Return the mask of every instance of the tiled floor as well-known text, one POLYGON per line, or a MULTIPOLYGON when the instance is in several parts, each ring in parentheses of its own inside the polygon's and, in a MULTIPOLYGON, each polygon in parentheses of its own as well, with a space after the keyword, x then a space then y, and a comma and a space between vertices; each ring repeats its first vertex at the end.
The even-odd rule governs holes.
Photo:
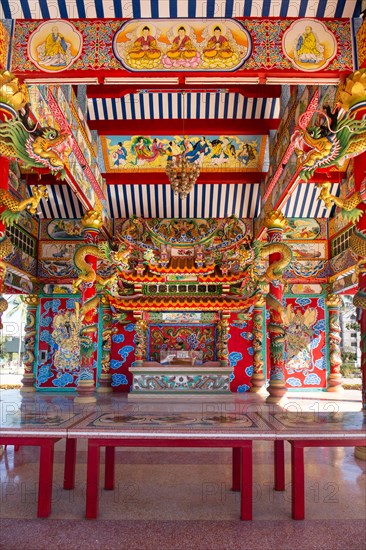
MULTIPOLYGON (((273 442, 254 441, 253 522, 239 521, 239 494, 231 492, 231 449, 192 449, 150 448, 118 449, 116 457, 116 491, 104 491, 101 487, 99 520, 85 520, 86 440, 78 442, 76 488, 72 491, 63 491, 64 440, 56 443, 52 512, 49 519, 36 520, 38 461, 36 448, 22 447, 17 451, 10 445, 0 459, 1 492, 0 497, 0 548, 39 550, 44 548, 113 549, 229 549, 332 549, 366 550, 366 462, 356 459, 353 448, 306 448, 306 521, 291 520, 291 508, 289 447, 286 443, 286 492, 273 491, 273 442)), ((316 411, 333 410, 360 410, 360 391, 347 391, 341 396, 308 393, 291 394, 286 406, 291 409, 316 411)), ((131 407, 131 411, 144 410, 152 412, 160 407, 156 401, 124 401, 125 397, 115 395, 109 398, 116 404, 131 407)), ((210 405, 226 411, 240 407, 249 400, 255 406, 263 406, 261 399, 255 396, 240 396, 235 399, 210 405)), ((174 407, 179 411, 202 409, 202 402, 175 402, 174 407)), ((2 394, 1 410, 17 402, 18 393, 9 391, 2 394)), ((65 399, 54 394, 47 406, 64 406, 65 399)))

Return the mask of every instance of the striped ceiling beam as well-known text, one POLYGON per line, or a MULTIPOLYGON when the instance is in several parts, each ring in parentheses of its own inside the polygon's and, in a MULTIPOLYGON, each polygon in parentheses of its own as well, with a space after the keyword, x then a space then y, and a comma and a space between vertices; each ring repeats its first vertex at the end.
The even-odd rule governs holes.
POLYGON ((281 97, 281 85, 239 85, 230 83, 230 74, 221 86, 212 84, 194 85, 195 84, 183 85, 179 84, 177 88, 166 86, 161 84, 142 86, 136 86, 132 81, 130 86, 125 86, 111 84, 97 85, 88 85, 86 94, 88 98, 120 98, 126 95, 140 93, 141 91, 170 93, 193 92, 204 92, 216 91, 223 88, 228 93, 237 93, 245 97, 256 98, 254 97, 270 98, 281 97))
MULTIPOLYGON (((68 185, 51 185, 47 184, 46 186, 48 194, 48 200, 42 199, 39 204, 39 214, 40 218, 45 218, 49 219, 56 218, 80 218, 83 216, 84 210, 83 206, 80 201, 68 185)), ((31 192, 31 185, 27 187, 31 192)))
POLYGON ((290 0, 265 0, 253 2, 249 0, 209 0, 205 1, 199 0, 132 0, 126 1, 106 0, 1 0, 0 17, 8 19, 14 18, 21 19, 80 18, 172 18, 210 18, 251 17, 287 17, 344 18, 355 17, 359 15, 361 2, 357 0, 290 0))
MULTIPOLYGON (((330 208, 326 208, 324 202, 319 199, 321 189, 315 185, 306 183, 300 183, 297 187, 284 206, 281 210, 283 214, 287 217, 314 218, 328 218, 333 215, 336 207, 333 204, 330 208)), ((330 193, 336 196, 339 196, 340 188, 340 183, 333 183, 330 189, 330 193)))
POLYGON ((108 186, 108 202, 111 217, 118 218, 127 218, 133 216, 152 218, 156 217, 161 218, 223 218, 234 214, 242 218, 257 217, 260 210, 259 184, 247 185, 233 185, 223 184, 221 185, 195 185, 186 199, 182 200, 174 194, 170 185, 120 185, 108 186))
POLYGON ((182 119, 188 120, 195 119, 225 120, 274 119, 279 118, 280 108, 280 98, 249 98, 235 93, 209 93, 191 92, 184 94, 170 93, 155 93, 129 94, 120 98, 88 98, 87 102, 88 108, 88 120, 148 120, 155 119, 161 120, 182 119))
POLYGON ((152 120, 129 120, 124 125, 120 119, 114 120, 89 120, 88 123, 90 130, 97 130, 99 135, 160 135, 173 135, 177 134, 198 135, 263 135, 268 134, 270 130, 277 130, 281 119, 275 118, 276 119, 246 120, 238 120, 216 119, 214 123, 209 119, 180 119, 152 120))

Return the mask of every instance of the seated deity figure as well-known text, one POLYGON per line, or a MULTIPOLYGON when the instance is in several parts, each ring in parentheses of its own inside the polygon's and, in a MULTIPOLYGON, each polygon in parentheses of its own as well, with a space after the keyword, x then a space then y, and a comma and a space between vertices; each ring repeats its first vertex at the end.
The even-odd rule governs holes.
POLYGON ((196 56, 197 52, 192 46, 191 39, 187 36, 185 26, 180 26, 178 30, 178 35, 174 38, 172 46, 167 52, 167 56, 172 59, 190 59, 196 56))
POLYGON ((129 53, 130 59, 146 59, 153 60, 157 59, 161 56, 161 52, 157 46, 156 38, 150 34, 150 29, 148 26, 144 26, 142 30, 142 35, 134 41, 133 49, 129 53))
POLYGON ((203 51, 203 55, 207 60, 219 58, 224 59, 228 59, 232 57, 234 53, 226 37, 222 35, 222 31, 220 27, 216 26, 214 30, 213 36, 209 39, 207 44, 203 51))
POLYGON ((324 47, 319 44, 316 35, 315 35, 311 26, 306 26, 304 32, 299 38, 297 42, 296 49, 296 54, 298 59, 303 62, 316 63, 324 59, 324 47))
POLYGON ((52 31, 46 38, 44 42, 38 46, 37 50, 39 61, 41 64, 57 67, 66 66, 71 61, 73 57, 70 52, 70 43, 66 41, 64 36, 59 31, 57 26, 53 26, 52 31))

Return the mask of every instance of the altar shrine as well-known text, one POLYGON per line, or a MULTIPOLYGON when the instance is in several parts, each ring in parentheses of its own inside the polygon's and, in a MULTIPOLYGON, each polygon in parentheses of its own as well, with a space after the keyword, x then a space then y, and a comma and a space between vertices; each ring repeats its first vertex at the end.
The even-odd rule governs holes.
MULTIPOLYGON (((287 391, 302 389, 336 392, 342 389, 339 313, 342 293, 354 296, 362 335, 365 331, 365 291, 366 82, 365 21, 336 13, 289 17, 230 13, 218 18, 210 9, 204 18, 187 13, 169 20, 157 14, 84 18, 69 17, 13 19, 8 12, 0 23, 0 127, 1 293, 22 294, 27 305, 23 391, 73 392, 80 402, 95 400, 95 392, 127 392, 133 396, 221 395, 245 391, 266 393, 269 403, 278 403, 287 391)), ((362 350, 363 397, 365 406, 366 352, 362 350)), ((6 299, 0 299, 0 313, 7 309, 6 299)))

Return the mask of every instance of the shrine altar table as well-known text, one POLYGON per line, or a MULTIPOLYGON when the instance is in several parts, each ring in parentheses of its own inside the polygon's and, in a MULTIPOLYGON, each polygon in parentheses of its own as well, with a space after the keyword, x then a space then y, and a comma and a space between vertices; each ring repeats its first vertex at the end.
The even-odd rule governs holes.
POLYGON ((305 470, 304 447, 345 447, 366 446, 366 411, 354 412, 297 412, 281 411, 263 416, 273 427, 276 432, 274 468, 275 466, 275 489, 281 491, 285 490, 285 473, 284 442, 288 441, 291 446, 291 480, 292 502, 292 519, 300 520, 305 518, 305 470))
MULTIPOLYGON (((54 445, 61 439, 67 437, 67 428, 73 425, 81 418, 80 414, 65 412, 51 412, 44 409, 27 408, 21 408, 16 405, 11 407, 6 403, 1 403, 0 426, 0 445, 29 446, 40 447, 38 499, 37 517, 44 518, 50 516, 51 508, 53 481, 54 445)), ((76 453, 75 440, 66 440, 64 480, 64 489, 72 489, 74 485, 76 453)))
POLYGON ((257 413, 240 413, 210 414, 189 412, 125 414, 110 412, 95 415, 83 420, 68 431, 68 438, 88 438, 88 444, 86 506, 86 518, 93 519, 97 518, 98 508, 100 458, 100 447, 106 447, 105 470, 105 489, 110 490, 114 489, 115 447, 179 447, 183 448, 204 447, 233 448, 233 490, 241 490, 241 507, 240 516, 242 520, 252 520, 252 441, 259 439, 274 440, 276 434, 257 413))

